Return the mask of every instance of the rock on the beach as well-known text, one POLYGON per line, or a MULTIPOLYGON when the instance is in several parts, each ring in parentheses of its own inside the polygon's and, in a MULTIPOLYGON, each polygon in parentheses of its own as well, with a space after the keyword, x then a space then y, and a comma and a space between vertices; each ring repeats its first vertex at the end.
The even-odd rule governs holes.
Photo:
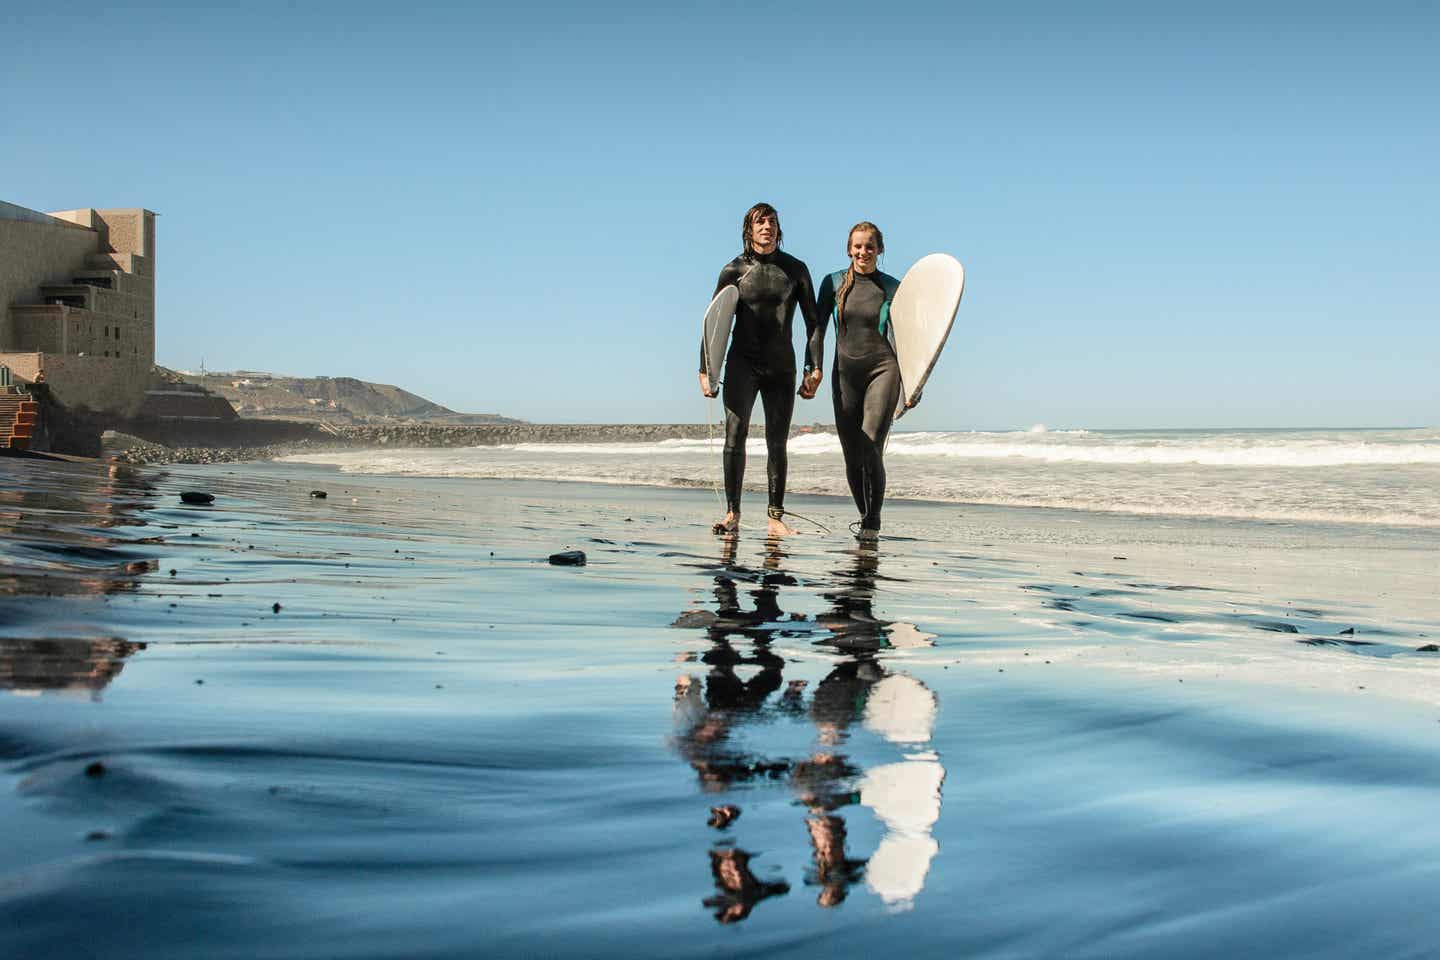
POLYGON ((1432 643, 1421 646, 1417 648, 1417 652, 1440 652, 1440 646, 1432 643))
POLYGON ((328 495, 326 491, 322 490, 311 490, 309 496, 318 499, 325 499, 328 495))
POLYGON ((213 503, 215 499, 214 495, 207 493, 195 491, 185 491, 180 493, 180 498, 184 503, 200 505, 207 505, 213 503))
POLYGON ((586 555, 583 551, 575 550, 558 552, 549 556, 549 563, 553 565, 565 565, 582 566, 586 564, 587 560, 586 555))

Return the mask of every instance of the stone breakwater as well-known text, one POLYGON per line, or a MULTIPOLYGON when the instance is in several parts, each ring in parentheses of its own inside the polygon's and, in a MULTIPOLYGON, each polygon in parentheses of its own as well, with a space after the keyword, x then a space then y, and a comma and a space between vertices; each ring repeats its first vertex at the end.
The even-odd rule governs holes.
MULTIPOLYGON (((337 432, 351 447, 463 447, 523 443, 598 443, 653 442, 670 439, 704 439, 708 436, 723 436, 723 426, 702 424, 523 424, 445 425, 414 424, 359 425, 336 428, 337 432)), ((752 427, 752 436, 764 436, 763 426, 752 427)))
MULTIPOLYGON (((441 425, 418 423, 390 423, 321 428, 306 424, 302 435, 278 439, 274 430, 262 432, 240 430, 218 424, 202 433, 190 425, 182 441, 168 436, 169 443, 122 433, 105 434, 104 455, 129 463, 211 463, 274 458, 296 453, 379 448, 432 448, 486 446, 520 443, 602 443, 655 442, 660 440, 722 438, 723 427, 700 424, 530 424, 441 425)), ((832 428, 810 425, 791 429, 792 435, 832 428)), ((752 425, 751 437, 763 438, 763 425, 752 425)))

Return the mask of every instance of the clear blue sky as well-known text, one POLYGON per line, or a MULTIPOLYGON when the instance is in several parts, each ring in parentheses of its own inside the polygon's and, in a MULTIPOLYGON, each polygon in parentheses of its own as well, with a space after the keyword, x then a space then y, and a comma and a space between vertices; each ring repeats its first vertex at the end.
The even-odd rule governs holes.
MULTIPOLYGON (((699 319, 721 265, 738 251, 741 214, 761 198, 779 207, 788 249, 819 275, 842 266, 846 228, 860 218, 880 223, 890 246, 882 267, 898 276, 923 253, 948 250, 966 263, 968 286, 951 342, 910 428, 1426 425, 1440 423, 1440 177, 1440 9, 1431 3, 924 3, 887 10, 864 4, 272 3, 117 3, 7 9, 1 72, 0 198, 39 209, 144 205, 159 212, 159 361, 170 366, 352 376, 398 384, 456 409, 554 421, 702 421, 707 412, 694 383, 699 319)), ((797 406, 797 421, 832 420, 827 383, 819 399, 797 406)))

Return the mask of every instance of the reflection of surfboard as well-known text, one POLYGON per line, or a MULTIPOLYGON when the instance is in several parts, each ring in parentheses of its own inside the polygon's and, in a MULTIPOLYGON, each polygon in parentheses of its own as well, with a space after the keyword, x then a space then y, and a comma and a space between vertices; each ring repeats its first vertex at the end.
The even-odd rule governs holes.
POLYGON ((739 296, 738 287, 728 284, 716 294, 705 312, 703 330, 704 365, 712 390, 718 388, 721 370, 733 325, 734 316, 739 296))
POLYGON ((901 374, 902 390, 896 418, 901 416, 920 393, 933 369, 950 331, 963 291, 964 271, 960 262, 950 255, 937 253, 924 256, 908 270, 901 282, 890 308, 889 317, 901 374))

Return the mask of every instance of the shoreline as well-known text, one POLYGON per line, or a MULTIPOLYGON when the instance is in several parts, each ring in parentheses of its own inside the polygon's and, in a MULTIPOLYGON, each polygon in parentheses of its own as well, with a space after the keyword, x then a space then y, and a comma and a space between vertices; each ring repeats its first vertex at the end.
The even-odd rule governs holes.
MULTIPOLYGON (((531 444, 542 445, 652 443, 674 440, 711 440, 718 446, 722 441, 702 424, 513 424, 438 428, 424 424, 398 427, 390 425, 347 428, 344 436, 240 446, 168 446, 117 432, 107 432, 103 459, 134 465, 197 465, 252 462, 326 463, 345 475, 547 481, 652 489, 714 489, 717 477, 675 475, 663 477, 568 476, 549 474, 427 472, 423 469, 386 471, 350 470, 346 461, 361 453, 392 455, 408 452, 531 444)), ((964 509, 1037 509, 1074 523, 1090 516, 1149 520, 1285 527, 1312 526, 1332 529, 1341 535, 1390 532, 1428 539, 1440 535, 1440 525, 1401 518, 1382 520, 1288 513, 1261 514, 1169 510, 1161 508, 1100 509, 1088 506, 935 496, 893 490, 886 500, 964 509)), ((850 502, 845 493, 808 487, 795 470, 792 456, 790 493, 850 502)), ((791 428, 791 438, 836 436, 829 425, 815 424, 791 428)), ((746 493, 763 495, 765 486, 757 477, 744 484, 746 493)), ((762 428, 752 431, 751 444, 764 439, 762 428)))
MULTIPOLYGON (((1425 570, 1411 569, 1411 558, 1431 555, 1423 546, 1398 549, 1358 536, 1337 543, 1333 531, 1314 529, 1294 540, 1276 539, 1264 523, 1193 518, 1189 528, 1231 527, 1224 536, 1191 535, 1165 517, 1087 513, 1057 527, 1054 508, 975 504, 962 514, 934 501, 896 500, 877 554, 885 564, 907 566, 928 608, 949 619, 933 601, 957 587, 971 591, 959 571, 1007 584, 1049 611, 1046 635, 1071 618, 1075 643, 1059 643, 1053 634, 1043 643, 1072 666, 1128 675, 1209 675, 1235 683, 1342 692, 1348 680, 1367 679, 1378 696, 1438 706, 1440 701, 1426 681, 1440 634, 1440 602, 1431 595, 1425 570), (1142 625, 1158 639, 1174 633, 1180 647, 1114 644, 1133 632, 1107 633, 1106 623, 1142 625), (1352 654, 1332 663, 1298 660, 1288 643, 1310 643, 1352 654), (1259 600, 1268 612, 1240 618, 1248 631, 1235 634, 1216 606, 1242 608, 1259 600), (1420 669, 1427 675, 1412 689, 1385 691, 1376 681, 1420 669), (1290 642, 1256 656, 1249 628, 1290 642), (1198 641, 1212 650, 1209 661, 1178 652, 1198 641), (1185 608, 1210 609, 1197 633, 1185 608), (1154 591, 1163 606, 1127 600, 1154 591), (1372 597, 1401 613, 1387 616, 1372 597), (1248 526, 1251 537, 1229 536, 1248 526), (1364 648, 1384 647, 1378 658, 1364 648)), ((219 472, 216 465, 180 465, 176 471, 80 458, 30 457, 60 466, 136 478, 148 475, 166 490, 216 490, 222 501, 266 491, 248 525, 270 523, 277 493, 336 517, 387 510, 385 502, 490 498, 588 505, 552 531, 521 525, 523 550, 538 564, 551 549, 581 547, 604 554, 633 554, 641 544, 612 505, 619 504, 638 521, 659 525, 700 551, 763 548, 780 556, 858 552, 838 524, 828 535, 810 528, 782 541, 768 541, 759 527, 747 526, 734 544, 707 534, 713 504, 701 489, 679 486, 654 487, 579 480, 344 474, 332 465, 256 461, 249 470, 219 472), (311 502, 303 489, 328 489, 330 498, 311 502), (663 494, 659 500, 645 497, 647 488, 663 494)), ((135 544, 182 544, 186 529, 205 530, 207 515, 226 515, 228 507, 161 511, 153 521, 179 533, 134 539, 130 535, 108 538, 123 551, 135 544)), ((1017 664, 1030 655, 1003 643, 987 643, 965 655, 970 664, 1017 664)), ((803 511, 833 522, 827 510, 851 508, 843 497, 801 492, 794 497, 803 511)), ((1021 631, 1033 630, 1036 620, 1018 610, 1021 631)), ((144 519, 116 519, 115 533, 144 519)), ((991 598, 983 604, 1001 611, 1011 608, 991 598)), ((591 563, 625 563, 623 555, 591 563)))

